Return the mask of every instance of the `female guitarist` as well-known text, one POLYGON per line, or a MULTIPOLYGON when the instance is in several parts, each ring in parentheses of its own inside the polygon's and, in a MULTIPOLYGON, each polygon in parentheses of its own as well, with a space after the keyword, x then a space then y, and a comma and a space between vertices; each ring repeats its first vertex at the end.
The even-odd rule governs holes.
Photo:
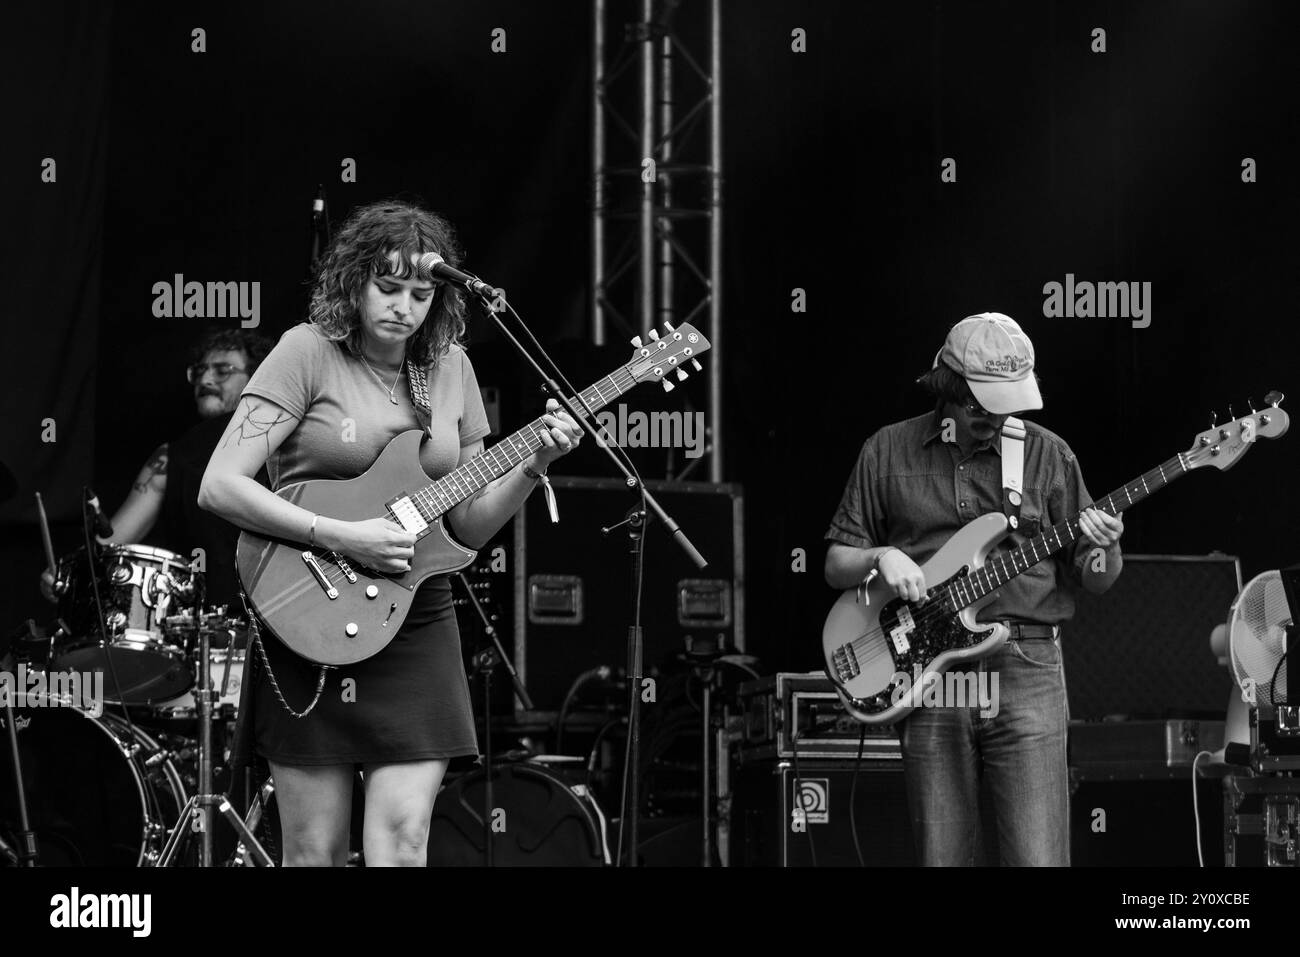
MULTIPOLYGON (((457 288, 435 281, 420 264, 429 251, 458 266, 461 254, 451 225, 438 215, 406 203, 382 202, 358 209, 340 230, 320 266, 307 322, 287 331, 245 387, 236 413, 207 466, 199 505, 254 533, 326 548, 375 571, 398 573, 411 570, 416 536, 384 518, 347 522, 315 514, 262 488, 253 477, 265 463, 274 490, 310 479, 349 479, 364 473, 396 434, 428 425, 420 464, 435 479, 481 452, 489 428, 471 362, 458 342, 464 331, 466 304, 457 288)), ((250 747, 267 760, 274 778, 286 866, 341 866, 347 860, 354 768, 363 766, 365 787, 364 852, 367 865, 424 866, 432 806, 450 758, 477 754, 475 732, 448 577, 427 578, 397 634, 380 652, 356 664, 324 671, 325 685, 318 691, 319 667, 297 656, 264 632, 261 643, 269 666, 243 689, 235 765, 250 747)), ((466 546, 479 548, 518 510, 552 461, 576 447, 581 428, 551 400, 537 453, 448 512, 451 530, 466 546)))

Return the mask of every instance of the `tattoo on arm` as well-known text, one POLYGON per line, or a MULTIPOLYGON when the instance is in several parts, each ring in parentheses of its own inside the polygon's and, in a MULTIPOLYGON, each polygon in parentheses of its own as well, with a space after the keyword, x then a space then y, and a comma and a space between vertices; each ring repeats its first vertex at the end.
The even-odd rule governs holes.
POLYGON ((151 491, 161 494, 165 490, 168 464, 168 445, 165 443, 156 449, 152 456, 141 471, 132 487, 133 491, 142 494, 151 491))
POLYGON ((228 432, 223 443, 223 447, 233 442, 238 446, 260 441, 265 443, 268 457, 270 453, 270 432, 279 424, 293 420, 297 417, 279 408, 273 413, 253 400, 245 399, 241 401, 247 408, 246 414, 228 432))

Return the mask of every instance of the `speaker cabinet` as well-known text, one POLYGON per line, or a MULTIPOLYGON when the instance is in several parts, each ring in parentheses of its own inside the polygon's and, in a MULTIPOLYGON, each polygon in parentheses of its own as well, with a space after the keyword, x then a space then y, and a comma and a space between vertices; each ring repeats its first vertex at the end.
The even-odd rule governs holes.
MULTIPOLYGON (((792 761, 762 762, 741 767, 735 779, 732 812, 732 862, 734 866, 802 867, 816 866, 858 867, 850 818, 850 795, 853 783, 854 761, 800 760, 798 779, 792 761), (793 811, 802 805, 806 821, 795 824, 793 811)), ((853 802, 862 854, 867 866, 912 866, 916 861, 901 764, 897 762, 863 762, 853 802)))
POLYGON ((1226 620, 1228 609, 1241 588, 1238 560, 1230 556, 1183 556, 1125 555, 1123 570, 1113 586, 1101 596, 1080 593, 1075 618, 1064 625, 1063 649, 1071 719, 1094 720, 1116 715, 1138 718, 1222 716, 1233 682, 1227 669, 1218 664, 1208 645, 1212 629, 1226 620))

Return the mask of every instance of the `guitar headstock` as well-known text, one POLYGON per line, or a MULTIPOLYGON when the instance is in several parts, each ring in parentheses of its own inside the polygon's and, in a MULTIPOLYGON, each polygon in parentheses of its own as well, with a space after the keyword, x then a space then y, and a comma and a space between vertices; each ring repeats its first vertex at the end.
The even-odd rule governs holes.
POLYGON ((665 334, 661 335, 655 328, 649 331, 645 343, 639 335, 631 339, 634 349, 631 359, 626 368, 636 382, 661 381, 666 392, 672 391, 676 381, 685 381, 689 375, 686 365, 697 372, 702 369, 696 357, 711 348, 709 341, 690 324, 683 324, 675 328, 670 323, 664 323, 665 334))
POLYGON ((1289 426, 1289 415, 1279 407, 1284 397, 1282 393, 1274 391, 1265 396, 1266 408, 1257 412, 1251 403, 1251 414, 1241 416, 1221 424, 1215 424, 1197 436, 1191 448, 1185 454, 1186 465, 1188 469, 1210 466, 1225 470, 1233 465, 1260 438, 1276 438, 1285 434, 1289 426))

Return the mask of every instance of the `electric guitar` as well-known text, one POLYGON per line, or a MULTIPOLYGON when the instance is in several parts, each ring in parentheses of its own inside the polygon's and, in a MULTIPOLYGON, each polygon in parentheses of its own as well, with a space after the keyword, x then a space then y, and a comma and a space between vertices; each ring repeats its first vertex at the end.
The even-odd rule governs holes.
MULTIPOLYGON (((268 629, 297 655, 321 665, 348 665, 374 656, 392 640, 404 621, 418 586, 427 578, 461 569, 472 563, 477 552, 456 542, 446 531, 444 516, 449 510, 525 460, 542 446, 537 433, 545 428, 540 418, 438 479, 431 481, 420 465, 419 451, 427 433, 412 429, 393 438, 365 474, 349 480, 312 480, 284 487, 275 494, 320 515, 348 522, 384 516, 417 536, 411 570, 396 575, 371 570, 331 550, 243 531, 237 544, 237 570, 251 607, 268 629)), ((708 340, 688 323, 674 329, 665 324, 668 331, 662 336, 652 329, 645 344, 635 336, 632 359, 573 399, 574 406, 596 412, 642 382, 660 381, 667 392, 689 375, 685 366, 701 369, 695 358, 710 348, 708 340)))
MULTIPOLYGON (((1074 543, 1081 535, 1077 517, 1050 527, 1015 550, 988 557, 1009 533, 1007 516, 994 512, 975 519, 958 531, 921 568, 929 595, 923 603, 901 600, 874 571, 867 579, 864 596, 858 588, 845 591, 832 607, 822 631, 825 670, 850 714, 869 725, 894 723, 921 705, 924 690, 945 671, 989 655, 1006 641, 1009 630, 1001 623, 976 623, 976 613, 995 598, 997 589, 1032 566, 1074 543)), ((1265 399, 1269 407, 1199 433, 1191 448, 1096 502, 1092 506, 1113 516, 1191 471, 1208 465, 1225 471, 1247 452, 1256 439, 1281 437, 1289 427, 1289 416, 1279 408, 1283 395, 1272 391, 1265 399)))

